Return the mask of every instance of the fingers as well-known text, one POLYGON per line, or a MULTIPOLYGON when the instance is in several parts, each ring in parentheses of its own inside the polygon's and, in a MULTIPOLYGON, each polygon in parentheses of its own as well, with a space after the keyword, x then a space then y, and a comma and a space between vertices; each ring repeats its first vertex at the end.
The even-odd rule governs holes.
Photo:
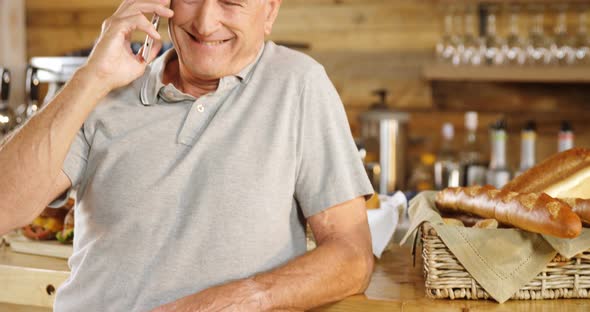
POLYGON ((111 20, 110 25, 111 30, 117 32, 121 31, 125 36, 130 34, 136 30, 140 30, 144 32, 149 36, 156 40, 160 40, 161 36, 158 32, 154 26, 144 15, 140 14, 122 19, 118 18, 111 20))
POLYGON ((163 17, 169 18, 173 16, 173 11, 170 9, 168 7, 170 0, 128 0, 123 2, 121 6, 117 10, 113 16, 119 18, 123 18, 139 14, 146 14, 155 13, 163 17))

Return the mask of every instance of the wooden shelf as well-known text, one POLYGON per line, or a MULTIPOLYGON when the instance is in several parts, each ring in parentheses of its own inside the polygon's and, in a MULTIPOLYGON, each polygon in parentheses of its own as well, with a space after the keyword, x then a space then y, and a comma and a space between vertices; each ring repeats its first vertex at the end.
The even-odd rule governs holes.
POLYGON ((504 67, 482 66, 457 66, 442 64, 437 64, 426 67, 423 72, 425 79, 433 81, 475 81, 506 82, 514 82, 563 83, 590 83, 590 67, 579 66, 577 67, 556 67, 552 66, 542 67, 504 67))
POLYGON ((590 0, 430 0, 431 2, 442 3, 457 3, 461 4, 468 3, 480 3, 484 4, 497 3, 501 4, 520 3, 530 4, 533 3, 558 4, 561 3, 590 3, 590 0))

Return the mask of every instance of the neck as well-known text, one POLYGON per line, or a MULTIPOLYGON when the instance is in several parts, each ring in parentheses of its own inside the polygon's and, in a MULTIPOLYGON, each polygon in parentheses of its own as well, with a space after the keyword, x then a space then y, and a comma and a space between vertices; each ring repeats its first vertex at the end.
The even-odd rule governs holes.
POLYGON ((220 79, 215 79, 209 80, 192 77, 180 69, 178 58, 175 58, 166 63, 163 78, 163 83, 166 84, 171 83, 180 91, 198 98, 206 94, 214 92, 218 87, 220 79))

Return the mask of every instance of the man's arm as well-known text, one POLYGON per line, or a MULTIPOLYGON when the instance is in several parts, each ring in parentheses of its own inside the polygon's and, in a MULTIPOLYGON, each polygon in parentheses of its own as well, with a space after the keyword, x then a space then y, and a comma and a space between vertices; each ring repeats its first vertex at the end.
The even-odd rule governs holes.
POLYGON ((368 285, 374 264, 364 198, 360 197, 333 207, 308 219, 318 244, 317 248, 277 269, 242 280, 211 288, 160 307, 153 311, 216 311, 224 309, 243 311, 255 311, 306 310, 356 294, 364 292, 368 285))
MULTIPOLYGON (((88 61, 73 77, 56 97, 21 128, 3 142, 0 147, 0 199, 0 234, 27 223, 40 213, 51 200, 72 185, 61 169, 71 144, 85 120, 100 100, 111 90, 126 85, 142 75, 146 67, 146 62, 131 52, 129 39, 133 31, 140 30, 159 40, 160 36, 144 14, 155 13, 165 17, 171 17, 174 13, 166 7, 170 0, 125 0, 120 6, 113 16, 105 21, 101 35, 88 61)), ((155 58, 161 43, 156 41, 150 60, 155 58)))
POLYGON ((52 200, 51 196, 66 190, 71 184, 61 169, 70 145, 92 107, 91 105, 81 105, 81 103, 97 102, 103 92, 95 87, 99 83, 81 72, 75 74, 73 78, 56 98, 37 114, 23 127, 6 140, 0 149, 0 172, 3 172, 0 183, 0 234, 27 223, 40 213, 48 202, 52 200))

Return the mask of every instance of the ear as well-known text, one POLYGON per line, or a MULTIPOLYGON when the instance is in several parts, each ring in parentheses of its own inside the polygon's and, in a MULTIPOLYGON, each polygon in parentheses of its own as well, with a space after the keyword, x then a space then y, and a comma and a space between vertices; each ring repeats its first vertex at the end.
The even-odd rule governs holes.
POLYGON ((272 28, 278 14, 280 6, 282 2, 282 0, 266 0, 264 4, 265 8, 265 23, 264 27, 265 35, 270 35, 272 31, 272 28))

